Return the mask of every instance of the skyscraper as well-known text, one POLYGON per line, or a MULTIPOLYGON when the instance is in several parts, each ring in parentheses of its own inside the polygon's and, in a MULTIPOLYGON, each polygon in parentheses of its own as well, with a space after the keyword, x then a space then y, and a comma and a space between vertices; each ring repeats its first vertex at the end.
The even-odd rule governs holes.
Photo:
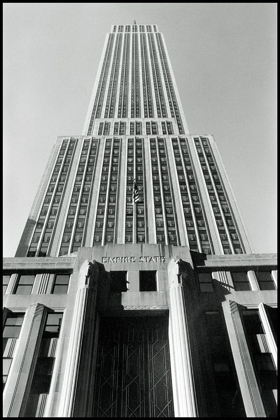
POLYGON ((15 256, 4 260, 4 341, 5 416, 98 417, 244 416, 275 415, 275 318, 276 258, 271 254, 253 254, 240 214, 216 145, 212 135, 190 134, 186 121, 164 39, 157 25, 113 25, 106 38, 97 76, 81 136, 59 136, 54 146, 15 256))

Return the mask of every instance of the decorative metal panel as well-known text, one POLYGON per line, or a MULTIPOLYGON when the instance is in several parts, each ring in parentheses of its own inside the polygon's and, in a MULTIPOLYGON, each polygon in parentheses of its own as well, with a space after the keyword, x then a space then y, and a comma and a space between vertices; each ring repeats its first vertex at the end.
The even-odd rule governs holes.
POLYGON ((94 399, 94 417, 174 417, 168 336, 168 321, 165 317, 151 316, 149 317, 140 317, 102 318, 100 328, 94 399))

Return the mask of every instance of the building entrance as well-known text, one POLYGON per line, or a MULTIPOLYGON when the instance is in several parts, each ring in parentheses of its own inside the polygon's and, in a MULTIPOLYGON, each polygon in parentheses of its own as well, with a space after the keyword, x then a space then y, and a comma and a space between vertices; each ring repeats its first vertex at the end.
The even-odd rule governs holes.
POLYGON ((94 399, 94 417, 174 417, 168 334, 168 316, 158 316, 128 317, 124 316, 119 318, 101 317, 98 349, 94 399))

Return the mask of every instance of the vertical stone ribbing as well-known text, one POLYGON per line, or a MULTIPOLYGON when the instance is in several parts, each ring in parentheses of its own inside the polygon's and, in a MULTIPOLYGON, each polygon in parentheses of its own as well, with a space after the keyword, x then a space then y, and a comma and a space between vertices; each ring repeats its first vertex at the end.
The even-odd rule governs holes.
POLYGON ((228 301, 222 303, 227 328, 238 378, 240 387, 242 393, 245 411, 248 417, 266 417, 264 408, 253 366, 242 322, 237 303, 233 301, 228 301))
POLYGON ((90 417, 92 408, 92 397, 94 381, 94 360, 93 356, 96 343, 97 292, 98 280, 102 270, 102 266, 95 262, 90 263, 86 260, 82 265, 79 272, 78 289, 76 297, 73 315, 73 320, 69 344, 63 387, 58 415, 58 417, 90 417))
POLYGON ((6 385, 3 394, 3 417, 23 417, 32 381, 37 358, 47 314, 47 308, 41 304, 30 305, 25 315, 21 333, 19 338, 17 347, 20 351, 16 352, 6 385))
POLYGON ((247 274, 250 284, 252 291, 256 291, 260 290, 259 285, 257 280, 256 275, 254 271, 251 270, 247 272, 247 274))
POLYGON ((270 325, 269 314, 267 313, 266 306, 262 303, 261 302, 258 306, 259 310, 259 313, 263 327, 264 329, 269 350, 272 356, 276 369, 277 371, 277 345, 270 325))
POLYGON ((180 282, 179 269, 178 262, 171 260, 168 269, 168 275, 170 290, 170 322, 169 326, 172 374, 172 378, 174 401, 174 409, 175 417, 197 417, 198 413, 197 408, 194 378, 192 358, 190 345, 189 330, 185 305, 183 286, 180 282))

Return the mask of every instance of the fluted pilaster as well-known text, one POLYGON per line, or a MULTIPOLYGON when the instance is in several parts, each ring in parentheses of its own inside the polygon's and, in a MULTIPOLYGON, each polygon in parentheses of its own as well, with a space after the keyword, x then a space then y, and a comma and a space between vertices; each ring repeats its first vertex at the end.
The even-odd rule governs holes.
POLYGON ((13 361, 3 395, 3 417, 20 417, 24 416, 25 406, 29 394, 40 345, 47 314, 47 308, 41 304, 30 305, 25 315, 21 333, 16 347, 21 351, 16 351, 14 356, 13 361))
POLYGON ((172 379, 174 403, 174 412, 176 417, 198 417, 195 388, 194 375, 188 324, 186 306, 185 308, 184 288, 182 282, 181 274, 179 268, 179 261, 171 260, 168 269, 168 275, 170 290, 170 319, 169 326, 170 348, 172 379))
POLYGON ((233 301, 227 301, 222 303, 227 328, 233 355, 242 396, 246 413, 248 417, 266 417, 264 408, 253 366, 251 359, 241 318, 237 303, 233 301))

